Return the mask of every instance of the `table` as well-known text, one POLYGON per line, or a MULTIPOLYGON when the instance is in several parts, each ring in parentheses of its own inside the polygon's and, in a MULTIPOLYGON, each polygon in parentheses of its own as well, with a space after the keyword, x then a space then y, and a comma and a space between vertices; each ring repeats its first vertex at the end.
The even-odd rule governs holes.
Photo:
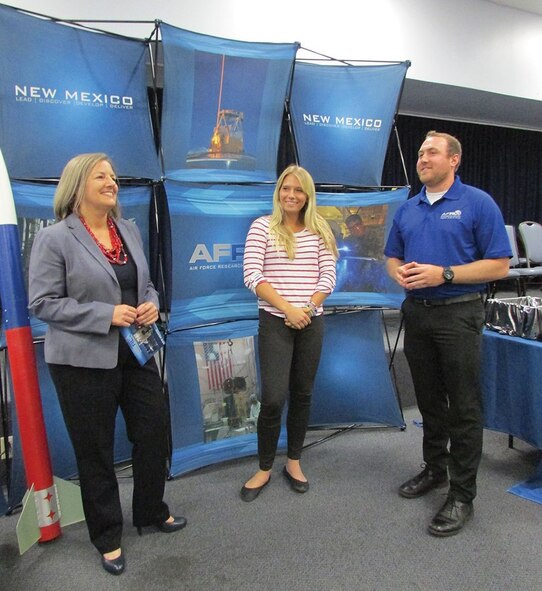
MULTIPOLYGON (((517 437, 539 449, 542 449, 542 342, 502 335, 492 331, 486 330, 483 337, 482 372, 482 388, 484 403, 484 426, 517 437)), ((535 472, 527 481, 515 485, 507 491, 524 498, 542 504, 542 461, 535 472)))
POLYGON ((484 400, 484 427, 503 432, 518 438, 542 450, 542 342, 503 335, 493 331, 485 330, 483 338, 482 371, 482 388, 484 400))

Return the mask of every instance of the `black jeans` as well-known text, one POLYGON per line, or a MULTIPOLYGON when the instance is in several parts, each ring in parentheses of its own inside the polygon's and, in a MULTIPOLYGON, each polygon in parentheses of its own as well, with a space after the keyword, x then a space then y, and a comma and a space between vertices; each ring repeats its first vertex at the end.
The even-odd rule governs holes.
POLYGON ((423 421, 423 457, 428 468, 438 473, 449 470, 450 480, 450 493, 462 502, 470 502, 476 495, 476 476, 481 457, 483 433, 481 390, 479 381, 481 336, 484 319, 483 303, 478 300, 442 306, 427 307, 407 297, 402 306, 405 324, 404 350, 411 372, 418 405, 423 421))
POLYGON ((288 459, 300 459, 303 444, 309 420, 311 399, 313 386, 320 359, 324 330, 324 320, 322 315, 312 318, 311 324, 302 330, 298 330, 287 327, 282 318, 260 310, 258 340, 262 395, 261 406, 257 424, 258 440, 259 464, 261 470, 270 470, 273 464, 280 433, 282 411, 289 393, 289 402, 287 419, 288 459))
POLYGON ((156 520, 165 521, 169 516, 169 509, 162 500, 165 486, 169 428, 167 405, 154 359, 141 367, 121 337, 119 349, 119 362, 114 369, 83 368, 49 363, 49 370, 57 392, 64 419, 76 455, 84 511, 91 541, 101 554, 120 548, 123 519, 114 464, 114 435, 116 414, 120 407, 126 422, 128 438, 132 444, 133 482, 132 512, 134 526, 147 526, 156 520))

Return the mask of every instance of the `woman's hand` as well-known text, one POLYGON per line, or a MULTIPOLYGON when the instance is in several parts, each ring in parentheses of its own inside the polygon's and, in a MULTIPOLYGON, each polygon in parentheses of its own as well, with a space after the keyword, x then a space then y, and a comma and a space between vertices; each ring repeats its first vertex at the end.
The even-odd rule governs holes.
POLYGON ((135 320, 138 325, 149 325, 157 321, 159 316, 158 310, 155 305, 151 302, 145 302, 137 307, 137 316, 135 320))
POLYGON ((135 308, 129 305, 121 304, 116 306, 115 305, 111 324, 114 326, 127 327, 135 323, 139 325, 150 325, 158 319, 159 315, 156 306, 151 302, 146 302, 135 308))
POLYGON ((124 327, 128 327, 136 321, 137 315, 137 310, 133 307, 125 304, 121 304, 114 307, 113 315, 111 323, 114 326, 124 327))
POLYGON ((300 329, 304 328, 310 324, 311 320, 309 315, 303 308, 299 308, 291 305, 285 313, 286 315, 285 322, 286 326, 296 329, 300 329))

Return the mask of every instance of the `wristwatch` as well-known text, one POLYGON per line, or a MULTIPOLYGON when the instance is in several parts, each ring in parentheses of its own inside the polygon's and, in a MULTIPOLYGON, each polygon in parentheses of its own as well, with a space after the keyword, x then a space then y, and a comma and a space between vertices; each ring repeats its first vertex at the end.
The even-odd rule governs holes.
POLYGON ((450 266, 444 267, 442 275, 443 278, 445 283, 450 283, 453 281, 454 277, 454 273, 450 266))

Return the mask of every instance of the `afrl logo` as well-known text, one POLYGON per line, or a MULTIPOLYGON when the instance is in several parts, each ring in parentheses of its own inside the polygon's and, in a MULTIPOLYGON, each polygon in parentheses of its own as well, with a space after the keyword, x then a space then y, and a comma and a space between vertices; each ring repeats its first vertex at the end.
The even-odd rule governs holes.
POLYGON ((382 120, 375 118, 358 117, 316 114, 311 114, 303 113, 303 121, 305 125, 323 127, 329 127, 371 130, 379 130, 382 126, 382 120))
POLYGON ((87 105, 97 107, 102 107, 128 109, 132 109, 134 104, 134 97, 111 94, 99 93, 89 91, 71 90, 67 90, 61 91, 56 88, 46 88, 38 86, 24 85, 15 85, 15 100, 19 102, 33 102, 49 104, 64 104, 87 105))
POLYGON ((214 244, 207 246, 204 242, 196 245, 188 264, 194 264, 200 262, 210 263, 231 262, 238 262, 242 261, 244 250, 244 244, 214 244))
POLYGON ((442 213, 440 217, 442 219, 451 219, 460 220, 462 214, 461 210, 454 210, 456 211, 446 212, 442 213))

